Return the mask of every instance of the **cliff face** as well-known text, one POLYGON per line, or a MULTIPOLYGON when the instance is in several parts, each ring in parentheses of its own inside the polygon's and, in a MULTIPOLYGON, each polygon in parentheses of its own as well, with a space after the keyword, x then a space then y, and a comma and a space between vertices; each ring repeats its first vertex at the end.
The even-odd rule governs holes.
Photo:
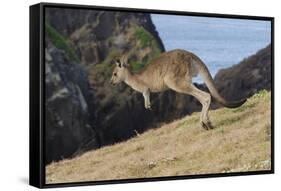
POLYGON ((232 100, 239 99, 252 96, 254 94, 263 89, 271 90, 271 45, 269 45, 263 49, 259 50, 256 54, 249 57, 243 60, 239 63, 229 68, 220 70, 215 76, 215 80, 216 86, 221 94, 227 99, 232 100))
POLYGON ((91 142, 91 147, 96 149, 99 145, 99 141, 95 129, 95 117, 90 113, 94 109, 91 100, 93 97, 90 93, 90 88, 87 82, 87 76, 85 70, 79 65, 74 63, 66 57, 63 51, 54 47, 51 43, 44 54, 46 54, 45 67, 45 79, 46 115, 45 113, 46 121, 46 129, 45 133, 46 139, 46 161, 48 162, 65 158, 70 156, 77 151, 77 148, 82 147, 85 142, 91 142))
POLYGON ((69 9, 46 8, 45 27, 46 33, 46 108, 46 159, 47 163, 67 157, 70 157, 90 149, 96 148, 106 144, 111 144, 128 138, 135 135, 138 132, 142 132, 152 123, 153 119, 149 112, 144 110, 141 96, 137 94, 124 85, 113 88, 109 83, 112 69, 114 66, 112 60, 124 54, 129 55, 131 66, 133 70, 137 70, 141 68, 153 58, 165 49, 151 20, 150 15, 144 14, 69 9))
MULTIPOLYGON (((147 56, 151 50, 147 50, 142 55, 134 51, 137 50, 130 50, 136 42, 131 42, 137 40, 137 32, 138 28, 143 29, 144 33, 148 32, 156 42, 155 46, 161 51, 165 49, 152 22, 149 14, 137 13, 102 11, 67 9, 49 8, 46 12, 46 19, 48 23, 64 36, 70 40, 74 48, 80 59, 82 64, 97 64, 102 62, 107 59, 109 54, 114 54, 128 53, 132 56, 136 56, 138 59, 133 59, 136 61, 142 60, 142 57, 147 56)), ((149 48, 147 45, 151 42, 144 42, 145 43, 141 48, 149 48)), ((143 43, 145 36, 139 38, 139 43, 143 43)), ((117 55, 110 55, 115 56, 117 55)))

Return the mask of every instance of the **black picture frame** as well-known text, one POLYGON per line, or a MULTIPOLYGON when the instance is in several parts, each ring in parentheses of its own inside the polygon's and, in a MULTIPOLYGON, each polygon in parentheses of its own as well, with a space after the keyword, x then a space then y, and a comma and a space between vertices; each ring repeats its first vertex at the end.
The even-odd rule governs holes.
POLYGON ((241 15, 203 13, 176 11, 146 9, 140 9, 115 7, 111 7, 80 5, 67 4, 45 3, 40 3, 31 6, 29 11, 30 15, 30 83, 30 135, 29 172, 29 184, 39 188, 47 188, 73 186, 95 185, 106 184, 142 182, 153 181, 176 180, 182 179, 205 178, 217 177, 240 176, 247 175, 270 174, 274 173, 274 18, 272 17, 241 15), (175 15, 179 15, 205 17, 226 18, 258 20, 271 21, 271 58, 272 62, 271 77, 271 153, 271 170, 247 172, 237 172, 213 174, 192 175, 164 177, 143 178, 133 179, 112 180, 100 181, 80 182, 70 183, 48 184, 45 183, 45 147, 44 127, 45 121, 44 117, 45 109, 45 85, 44 81, 45 65, 45 50, 44 52, 45 43, 44 39, 45 35, 45 26, 44 24, 45 10, 48 7, 97 10, 112 11, 135 12, 149 13, 175 15))

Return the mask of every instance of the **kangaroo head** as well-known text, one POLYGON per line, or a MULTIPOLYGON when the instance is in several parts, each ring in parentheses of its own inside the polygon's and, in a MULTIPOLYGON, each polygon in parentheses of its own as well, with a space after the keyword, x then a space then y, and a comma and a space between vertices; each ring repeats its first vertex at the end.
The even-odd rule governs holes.
POLYGON ((113 71, 112 76, 110 82, 110 83, 114 85, 122 82, 125 80, 128 74, 128 66, 124 59, 120 59, 122 60, 116 60, 115 63, 116 65, 113 71))

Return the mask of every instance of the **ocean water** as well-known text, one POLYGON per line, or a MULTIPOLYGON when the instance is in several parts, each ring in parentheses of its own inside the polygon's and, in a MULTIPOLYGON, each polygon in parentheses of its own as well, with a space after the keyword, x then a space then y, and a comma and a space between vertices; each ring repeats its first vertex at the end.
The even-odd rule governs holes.
MULTIPOLYGON (((205 17, 183 16, 168 15, 156 14, 152 14, 152 20, 164 44, 166 51, 181 48, 193 52, 202 59, 209 69, 213 77, 215 76, 219 69, 226 68, 238 63, 245 58, 255 53, 266 46, 271 42, 271 25, 270 21, 249 20, 241 19, 235 19, 217 18, 205 17)), ((197 82, 202 82, 201 78, 197 77, 192 81, 197 82)))

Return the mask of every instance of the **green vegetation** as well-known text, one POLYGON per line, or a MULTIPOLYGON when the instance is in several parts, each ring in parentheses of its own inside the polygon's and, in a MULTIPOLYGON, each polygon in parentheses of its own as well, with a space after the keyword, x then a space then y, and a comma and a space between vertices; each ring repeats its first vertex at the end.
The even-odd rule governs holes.
POLYGON ((135 30, 135 34, 136 38, 140 41, 141 47, 145 47, 150 45, 150 43, 154 40, 151 34, 146 30, 142 27, 137 27, 135 30))
MULTIPOLYGON (((131 48, 130 49, 128 53, 129 63, 132 71, 135 72, 140 70, 141 69, 153 59, 158 56, 161 52, 161 50, 158 44, 158 43, 150 33, 142 27, 139 26, 135 28, 132 28, 132 34, 130 44, 129 42, 127 46, 131 48), (142 59, 138 59, 142 53, 145 55, 142 59)), ((97 71, 106 79, 110 79, 113 67, 112 60, 119 58, 121 55, 121 51, 116 48, 112 48, 109 52, 105 60, 94 66, 97 71)), ((110 45, 114 41, 114 37, 111 37, 107 39, 107 40, 110 45)))
POLYGON ((108 55, 105 60, 100 63, 95 65, 95 69, 97 69, 99 73, 102 73, 105 78, 106 79, 110 79, 113 67, 116 65, 112 64, 112 60, 117 59, 115 58, 120 57, 120 52, 115 48, 113 48, 108 54, 108 55))
POLYGON ((134 61, 130 63, 130 64, 132 71, 137 71, 141 69, 142 67, 143 69, 144 64, 141 64, 143 63, 138 61, 134 61))
POLYGON ((153 41, 152 45, 153 51, 153 53, 151 57, 152 59, 156 57, 161 53, 161 49, 160 48, 156 42, 157 41, 153 41))
POLYGON ((46 23, 45 25, 45 29, 48 36, 53 44, 56 48, 64 50, 68 58, 76 62, 80 62, 80 61, 74 50, 70 45, 70 44, 67 39, 60 34, 57 30, 50 25, 51 24, 46 23))
POLYGON ((265 90, 261 90, 255 94, 251 99, 252 100, 247 101, 243 106, 233 109, 231 109, 227 110, 235 113, 238 112, 246 111, 244 110, 249 110, 251 108, 256 107, 254 106, 258 103, 255 100, 259 99, 260 100, 266 99, 267 101, 270 100, 271 97, 270 96, 268 93, 269 92, 265 90))
MULTIPOLYGON (((152 34, 142 27, 140 26, 136 28, 134 33, 137 40, 139 40, 141 48, 148 47, 148 46, 152 48, 152 53, 151 58, 153 58, 160 54, 161 52, 160 48, 157 42, 154 38, 152 34)), ((148 61, 150 60, 146 60, 146 62, 148 61)))
POLYGON ((99 149, 87 152, 82 155, 72 159, 67 159, 57 162, 51 164, 46 167, 46 179, 47 183, 53 183, 120 179, 186 175, 216 173, 223 173, 253 171, 270 170, 271 166, 271 119, 271 93, 266 91, 262 91, 249 98, 242 107, 247 109, 237 110, 222 108, 210 111, 210 118, 215 128, 207 131, 202 129, 199 124, 200 112, 197 112, 183 118, 163 125, 159 128, 149 130, 127 141, 103 147, 99 149))
POLYGON ((112 64, 110 64, 104 61, 105 62, 102 62, 98 64, 94 65, 95 69, 97 70, 99 74, 102 74, 102 78, 103 77, 108 80, 109 78, 110 80, 111 75, 114 65, 112 64))
POLYGON ((253 96, 256 98, 267 98, 268 96, 268 92, 265 90, 261 90, 253 96))
POLYGON ((136 39, 138 43, 137 42, 137 46, 133 49, 131 50, 130 55, 134 55, 136 51, 138 52, 147 49, 147 48, 150 49, 150 53, 145 56, 142 60, 136 60, 138 59, 132 60, 130 62, 130 66, 131 64, 132 71, 138 71, 142 68, 147 64, 151 62, 151 60, 158 56, 161 52, 161 50, 157 42, 154 38, 152 34, 141 26, 139 26, 134 29, 134 39, 136 39))

